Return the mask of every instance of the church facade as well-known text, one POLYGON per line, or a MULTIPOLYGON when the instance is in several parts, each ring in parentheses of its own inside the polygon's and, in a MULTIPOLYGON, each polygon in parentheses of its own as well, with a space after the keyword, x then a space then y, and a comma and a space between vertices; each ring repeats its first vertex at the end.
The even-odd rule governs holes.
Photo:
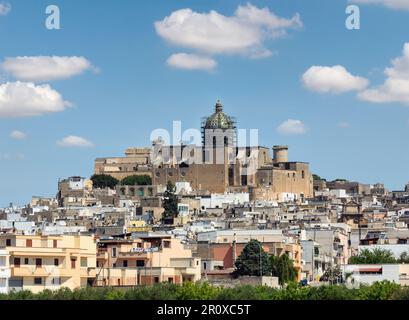
POLYGON ((122 179, 127 176, 147 174, 152 177, 153 185, 166 185, 169 180, 173 183, 180 182, 189 182, 194 191, 199 194, 234 192, 249 192, 251 200, 272 200, 284 201, 291 198, 301 199, 313 197, 313 180, 309 168, 309 164, 304 162, 289 162, 288 157, 288 146, 273 146, 273 157, 271 157, 269 148, 261 146, 239 146, 237 142, 237 128, 235 119, 224 113, 222 104, 217 100, 214 113, 208 117, 202 119, 201 131, 202 135, 202 145, 166 145, 160 140, 154 141, 151 148, 131 148, 126 150, 126 156, 117 158, 100 158, 95 160, 95 174, 108 174, 118 179, 122 179))

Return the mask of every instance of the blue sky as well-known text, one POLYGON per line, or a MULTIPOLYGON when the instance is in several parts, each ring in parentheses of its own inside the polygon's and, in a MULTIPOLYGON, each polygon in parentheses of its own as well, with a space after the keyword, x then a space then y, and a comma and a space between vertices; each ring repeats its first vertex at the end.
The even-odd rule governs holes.
POLYGON ((93 172, 93 162, 96 157, 121 156, 125 148, 132 146, 148 146, 151 131, 157 128, 171 129, 173 120, 181 120, 183 129, 200 127, 200 117, 212 114, 216 99, 221 98, 226 113, 236 117, 240 128, 258 128, 262 145, 289 144, 291 160, 310 161, 312 171, 328 179, 345 178, 366 183, 384 182, 389 189, 401 189, 409 180, 409 152, 406 141, 409 134, 409 107, 406 95, 388 91, 385 80, 400 80, 405 90, 409 71, 405 58, 386 76, 383 70, 393 67, 392 60, 403 56, 404 44, 409 41, 409 7, 389 8, 393 0, 381 0, 387 4, 360 4, 361 30, 349 30, 345 27, 347 0, 288 0, 220 1, 210 0, 174 1, 54 0, 61 12, 61 30, 48 30, 45 26, 47 1, 8 0, 12 10, 0 16, 1 62, 0 77, 0 207, 12 202, 23 204, 29 201, 32 195, 52 196, 56 193, 58 179, 74 175, 90 176, 93 172), (192 23, 198 23, 200 31, 207 27, 207 15, 212 9, 229 23, 240 5, 246 10, 268 8, 267 15, 281 18, 287 25, 281 29, 274 24, 252 23, 250 31, 260 31, 260 41, 246 48, 232 49, 228 42, 234 37, 220 38, 220 47, 212 49, 197 42, 186 42, 183 26, 176 26, 177 33, 169 33, 164 23, 165 33, 160 33, 154 24, 182 9, 191 8, 192 23), (65 101, 71 102, 57 112, 45 112, 35 116, 9 116, 1 111, 2 87, 8 89, 18 81, 32 83, 34 87, 47 85, 65 101), (34 57, 29 63, 38 61, 36 57, 82 57, 93 66, 84 67, 82 74, 54 79, 27 80, 17 73, 15 57, 34 57), (169 57, 180 52, 217 64, 192 70, 167 64, 169 57), (92 145, 76 141, 69 147, 56 143, 70 136, 82 137, 92 145), (282 130, 276 129, 290 119, 295 121, 296 130, 282 130), (310 72, 310 83, 303 82, 302 77, 312 66, 320 66, 320 72, 310 72), (16 140, 9 136, 15 129, 25 134, 16 140), (332 67, 340 65, 345 69, 338 74, 331 73, 332 67), (253 52, 271 52, 265 57, 253 58, 253 52), (272 35, 272 29, 286 32, 282 36, 272 35), (302 26, 291 20, 298 13, 302 26), (322 76, 324 85, 333 84, 323 93, 322 76), (5 68, 6 58, 10 58, 11 67, 5 68))

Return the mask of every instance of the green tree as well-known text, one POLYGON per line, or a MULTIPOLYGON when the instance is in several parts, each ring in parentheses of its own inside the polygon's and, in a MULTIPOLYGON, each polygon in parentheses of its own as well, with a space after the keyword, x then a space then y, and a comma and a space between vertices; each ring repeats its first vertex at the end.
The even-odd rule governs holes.
POLYGON ((349 261, 350 264, 392 264, 397 262, 393 255, 392 251, 385 249, 378 248, 374 248, 373 250, 366 249, 362 250, 359 254, 350 258, 349 261))
POLYGON ((269 262, 269 257, 262 247, 262 245, 259 241, 252 239, 244 248, 242 252, 236 261, 235 264, 236 269, 233 274, 235 276, 241 276, 245 275, 252 276, 261 276, 259 275, 270 276, 271 274, 271 266, 269 262))
POLYGON ((401 253, 398 260, 396 261, 401 264, 403 263, 405 264, 409 263, 409 256, 408 251, 407 253, 406 251, 401 253))
POLYGON ((108 187, 108 188, 112 189, 116 187, 118 185, 119 181, 113 177, 109 175, 101 174, 96 174, 91 177, 93 184, 94 189, 95 188, 99 188, 104 189, 108 187))
POLYGON ((175 186, 169 181, 167 185, 166 191, 165 191, 163 199, 164 217, 167 218, 173 218, 177 216, 178 214, 178 204, 177 195, 175 194, 176 190, 175 186))
POLYGON ((274 255, 270 257, 270 262, 272 271, 272 275, 279 278, 279 282, 282 286, 283 285, 290 282, 296 281, 297 277, 297 272, 295 268, 294 267, 293 261, 289 258, 288 254, 284 254, 280 256, 274 256, 274 255))
POLYGON ((321 180, 325 181, 325 179, 322 179, 319 175, 315 174, 311 175, 313 176, 313 180, 316 181, 321 181, 321 180))
POLYGON ((324 272, 323 277, 332 284, 336 283, 341 282, 342 272, 340 267, 339 266, 335 266, 329 268, 324 272))
POLYGON ((121 182, 122 185, 132 186, 139 185, 152 185, 152 178, 148 175, 131 175, 133 176, 129 176, 123 179, 121 182))

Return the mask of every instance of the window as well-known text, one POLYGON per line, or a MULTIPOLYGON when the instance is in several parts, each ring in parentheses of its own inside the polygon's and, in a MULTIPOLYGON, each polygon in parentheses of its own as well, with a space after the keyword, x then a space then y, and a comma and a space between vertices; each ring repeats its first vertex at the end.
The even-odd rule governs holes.
POLYGON ((88 266, 87 262, 87 258, 85 257, 81 257, 81 267, 85 268, 86 267, 88 266))
POLYGON ((59 266, 59 259, 54 259, 54 266, 59 266))
POLYGON ((128 267, 128 261, 126 260, 123 261, 123 266, 124 268, 128 267))
POLYGON ((61 278, 57 277, 54 278, 53 277, 51 283, 54 285, 60 285, 61 283, 61 278))
POLYGON ((57 240, 53 240, 53 248, 57 248, 57 240))
POLYGON ((42 259, 41 258, 37 258, 36 261, 36 266, 37 268, 41 268, 42 266, 42 259))
POLYGON ((170 241, 165 241, 163 242, 164 248, 170 248, 171 246, 170 241))
POLYGON ((154 279, 154 283, 159 283, 159 277, 155 277, 154 279))
POLYGON ((14 258, 14 265, 16 268, 20 267, 20 258, 14 258))
POLYGON ((26 239, 26 247, 32 247, 32 239, 26 239))
POLYGON ((27 258, 24 259, 24 264, 27 265, 29 264, 29 259, 27 258))
POLYGON ((173 278, 168 278, 168 283, 172 283, 171 284, 173 283, 173 278))
POLYGON ((11 243, 11 239, 6 239, 6 246, 11 246, 12 244, 11 243))
POLYGON ((41 285, 42 283, 42 278, 38 277, 34 278, 34 284, 37 285, 41 285))
POLYGON ((76 268, 76 260, 72 258, 71 259, 71 268, 74 269, 76 268))
POLYGON ((136 262, 136 266, 139 267, 144 267, 145 265, 145 261, 143 260, 137 260, 136 262))
POLYGON ((112 248, 112 256, 114 259, 117 255, 117 248, 113 247, 115 248, 112 248))
POLYGON ((306 178, 305 177, 305 171, 302 171, 302 179, 306 178))
POLYGON ((208 269, 207 268, 207 263, 205 261, 203 265, 204 266, 204 270, 208 269))

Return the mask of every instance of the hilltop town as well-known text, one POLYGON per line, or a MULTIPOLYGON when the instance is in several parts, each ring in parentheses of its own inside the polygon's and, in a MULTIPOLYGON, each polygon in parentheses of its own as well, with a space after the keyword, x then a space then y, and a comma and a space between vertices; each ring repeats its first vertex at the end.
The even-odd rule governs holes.
POLYGON ((409 284, 409 184, 399 191, 388 191, 381 183, 372 185, 340 179, 328 181, 312 173, 308 162, 289 161, 289 146, 239 146, 236 120, 224 112, 222 103, 218 101, 212 114, 202 120, 202 142, 201 146, 187 144, 169 145, 159 138, 153 141, 151 147, 132 147, 125 150, 125 156, 95 159, 94 172, 88 177, 73 176, 59 181, 55 197, 32 197, 31 202, 22 207, 11 205, 0 210, 0 294, 25 289, 37 293, 47 289, 69 288, 150 286, 157 283, 207 282, 216 286, 233 286, 241 284, 261 284, 272 287, 283 287, 288 279, 303 285, 338 284, 371 284, 377 281, 386 280, 403 285, 409 284), (274 258, 286 257, 292 278, 286 279, 274 267, 274 258), (370 254, 386 254, 388 259, 369 259, 370 254))

